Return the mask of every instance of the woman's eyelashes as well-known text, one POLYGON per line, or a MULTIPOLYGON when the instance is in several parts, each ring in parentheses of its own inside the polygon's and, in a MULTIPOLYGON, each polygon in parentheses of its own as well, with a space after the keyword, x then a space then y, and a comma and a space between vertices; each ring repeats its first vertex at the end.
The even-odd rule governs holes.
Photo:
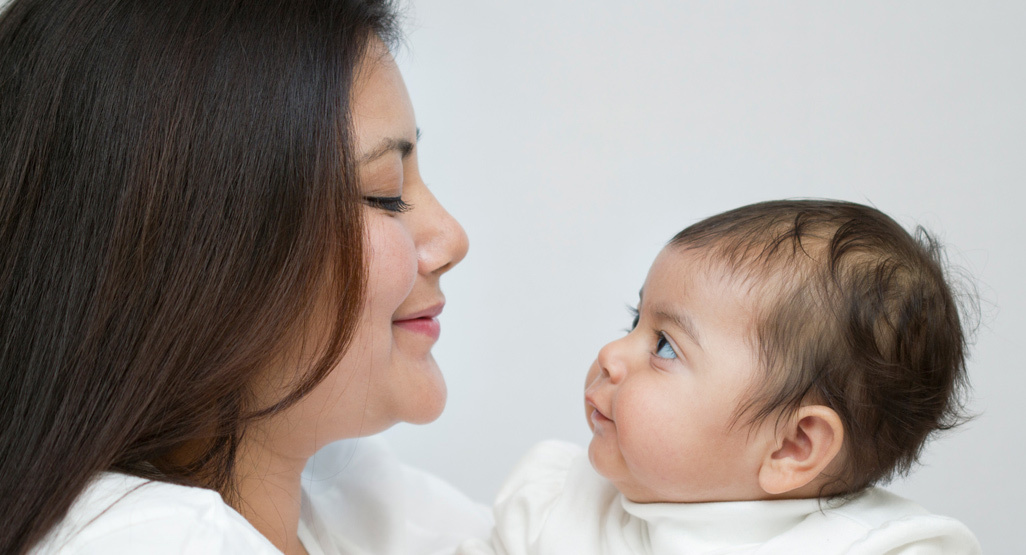
POLYGON ((628 305, 627 307, 628 311, 632 318, 632 323, 627 331, 628 333, 634 330, 638 326, 640 318, 640 314, 639 310, 635 307, 628 305))
POLYGON ((381 209, 389 212, 398 213, 406 212, 414 207, 403 200, 401 196, 388 197, 380 196, 364 196, 363 199, 365 203, 373 207, 381 209))

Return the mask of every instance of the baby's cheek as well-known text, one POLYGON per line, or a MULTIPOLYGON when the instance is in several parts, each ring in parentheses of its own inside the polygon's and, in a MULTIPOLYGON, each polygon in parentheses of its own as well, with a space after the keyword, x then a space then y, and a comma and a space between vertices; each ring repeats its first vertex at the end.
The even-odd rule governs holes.
POLYGON ((620 391, 623 402, 619 405, 620 413, 615 415, 620 442, 630 451, 630 455, 640 463, 645 459, 658 457, 666 450, 668 443, 673 443, 674 435, 671 430, 676 427, 675 421, 677 416, 674 412, 672 404, 667 402, 666 395, 658 391, 645 390, 641 391, 620 391))

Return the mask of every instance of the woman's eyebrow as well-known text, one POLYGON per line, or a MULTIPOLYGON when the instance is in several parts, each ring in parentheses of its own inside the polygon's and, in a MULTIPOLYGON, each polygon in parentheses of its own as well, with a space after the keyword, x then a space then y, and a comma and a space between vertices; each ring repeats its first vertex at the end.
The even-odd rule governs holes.
POLYGON ((360 163, 368 163, 390 152, 399 152, 402 158, 406 158, 414 149, 421 136, 421 132, 419 128, 416 131, 416 141, 411 141, 404 138, 385 138, 377 146, 361 157, 360 163))

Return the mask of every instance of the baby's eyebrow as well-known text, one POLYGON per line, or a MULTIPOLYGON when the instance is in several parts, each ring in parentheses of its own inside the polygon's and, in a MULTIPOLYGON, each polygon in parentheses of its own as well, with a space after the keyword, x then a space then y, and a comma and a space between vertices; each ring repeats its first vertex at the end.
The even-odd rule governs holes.
POLYGON ((701 349, 701 345, 699 337, 698 329, 693 320, 686 312, 682 312, 675 310, 669 310, 660 308, 653 311, 659 319, 668 320, 690 337, 693 342, 701 349))
MULTIPOLYGON (((686 312, 682 312, 661 307, 657 307, 652 311, 656 317, 663 320, 668 320, 687 334, 700 349, 702 348, 699 338, 698 329, 693 320, 686 312)), ((644 286, 638 291, 639 299, 638 309, 640 310, 643 303, 644 291, 644 286)))

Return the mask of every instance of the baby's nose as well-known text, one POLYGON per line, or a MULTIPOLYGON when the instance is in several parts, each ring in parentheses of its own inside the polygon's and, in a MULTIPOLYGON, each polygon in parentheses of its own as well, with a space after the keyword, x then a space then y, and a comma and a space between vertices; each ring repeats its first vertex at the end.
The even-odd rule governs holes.
POLYGON ((614 384, 622 380, 626 373, 627 366, 624 355, 625 342, 626 337, 607 344, 600 350, 595 364, 598 368, 598 375, 607 377, 614 384))

